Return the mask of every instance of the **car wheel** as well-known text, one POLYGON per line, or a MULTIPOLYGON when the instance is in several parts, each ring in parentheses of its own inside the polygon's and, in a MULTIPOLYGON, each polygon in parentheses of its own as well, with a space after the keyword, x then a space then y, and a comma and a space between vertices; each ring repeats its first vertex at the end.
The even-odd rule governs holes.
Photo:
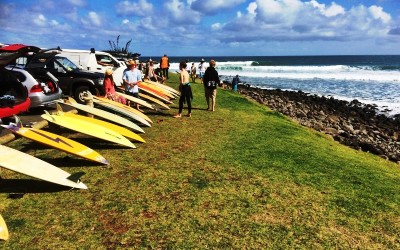
POLYGON ((90 88, 87 86, 81 86, 75 89, 74 96, 75 100, 79 103, 84 104, 86 103, 84 98, 90 93, 91 93, 90 88))

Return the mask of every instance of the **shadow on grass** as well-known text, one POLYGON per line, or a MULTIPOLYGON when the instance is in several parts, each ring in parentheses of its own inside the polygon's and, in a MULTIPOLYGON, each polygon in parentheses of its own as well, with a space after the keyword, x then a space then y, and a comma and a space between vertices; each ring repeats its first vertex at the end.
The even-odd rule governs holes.
POLYGON ((75 158, 75 156, 68 156, 56 158, 49 158, 40 156, 39 158, 44 161, 55 166, 72 167, 89 167, 102 166, 106 166, 106 165, 85 159, 81 158, 75 158))
POLYGON ((59 185, 44 181, 31 179, 0 179, 0 193, 7 193, 9 194, 8 198, 18 199, 23 197, 23 194, 30 193, 51 193, 71 190, 73 188, 59 185))

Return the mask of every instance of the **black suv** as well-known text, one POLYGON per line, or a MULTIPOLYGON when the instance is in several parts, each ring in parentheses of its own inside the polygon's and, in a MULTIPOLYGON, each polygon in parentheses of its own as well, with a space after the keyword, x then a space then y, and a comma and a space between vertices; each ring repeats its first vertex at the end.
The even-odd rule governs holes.
POLYGON ((48 71, 56 77, 59 81, 59 86, 66 95, 72 96, 80 103, 84 103, 84 99, 85 93, 90 92, 95 95, 98 93, 104 95, 103 85, 104 75, 103 73, 97 73, 81 70, 75 64, 65 57, 57 56, 58 52, 45 52, 41 53, 38 53, 31 58, 26 66, 27 69, 29 69, 39 75, 48 71))

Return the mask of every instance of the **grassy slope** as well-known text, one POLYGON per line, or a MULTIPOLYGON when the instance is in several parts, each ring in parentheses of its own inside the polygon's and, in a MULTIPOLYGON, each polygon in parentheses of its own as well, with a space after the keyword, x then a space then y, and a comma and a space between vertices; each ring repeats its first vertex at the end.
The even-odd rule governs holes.
MULTIPOLYGON (((1 168, 0 211, 7 221, 12 238, 6 243, 0 242, 0 247, 15 249, 33 248, 42 249, 68 249, 73 248, 96 249, 136 247, 209 248, 341 248, 399 248, 400 216, 400 167, 369 154, 352 150, 337 143, 320 134, 299 126, 281 115, 229 91, 218 90, 217 112, 207 112, 201 84, 194 84, 193 118, 175 119, 170 116, 176 112, 176 105, 168 112, 148 115, 154 120, 153 128, 145 128, 147 144, 137 144, 137 150, 127 149, 90 139, 76 138, 101 153, 112 163, 109 167, 96 166, 86 161, 71 157, 67 163, 63 161, 64 153, 40 146, 21 139, 14 141, 10 146, 25 150, 70 172, 86 171, 83 182, 89 186, 88 190, 62 190, 57 186, 33 180, 1 168), (21 199, 7 198, 10 192, 28 192, 21 199)), ((176 76, 171 76, 171 85, 176 87, 176 76)))

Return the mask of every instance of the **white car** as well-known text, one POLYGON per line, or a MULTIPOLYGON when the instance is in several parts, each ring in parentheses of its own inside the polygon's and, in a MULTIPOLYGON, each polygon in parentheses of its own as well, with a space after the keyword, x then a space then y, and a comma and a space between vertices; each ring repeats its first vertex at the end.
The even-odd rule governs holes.
POLYGON ((122 79, 124 71, 128 68, 124 61, 120 61, 107 52, 97 51, 93 48, 88 50, 64 49, 60 50, 58 55, 66 57, 71 60, 74 64, 78 65, 81 69, 93 72, 105 73, 106 69, 113 69, 113 79, 117 86, 123 85, 123 81, 122 79))
POLYGON ((15 66, 9 66, 4 67, 13 74, 26 87, 28 91, 28 95, 31 101, 30 108, 47 106, 53 104, 62 97, 62 91, 58 85, 58 80, 48 71, 45 76, 41 76, 35 77, 29 72, 25 69, 15 66))

